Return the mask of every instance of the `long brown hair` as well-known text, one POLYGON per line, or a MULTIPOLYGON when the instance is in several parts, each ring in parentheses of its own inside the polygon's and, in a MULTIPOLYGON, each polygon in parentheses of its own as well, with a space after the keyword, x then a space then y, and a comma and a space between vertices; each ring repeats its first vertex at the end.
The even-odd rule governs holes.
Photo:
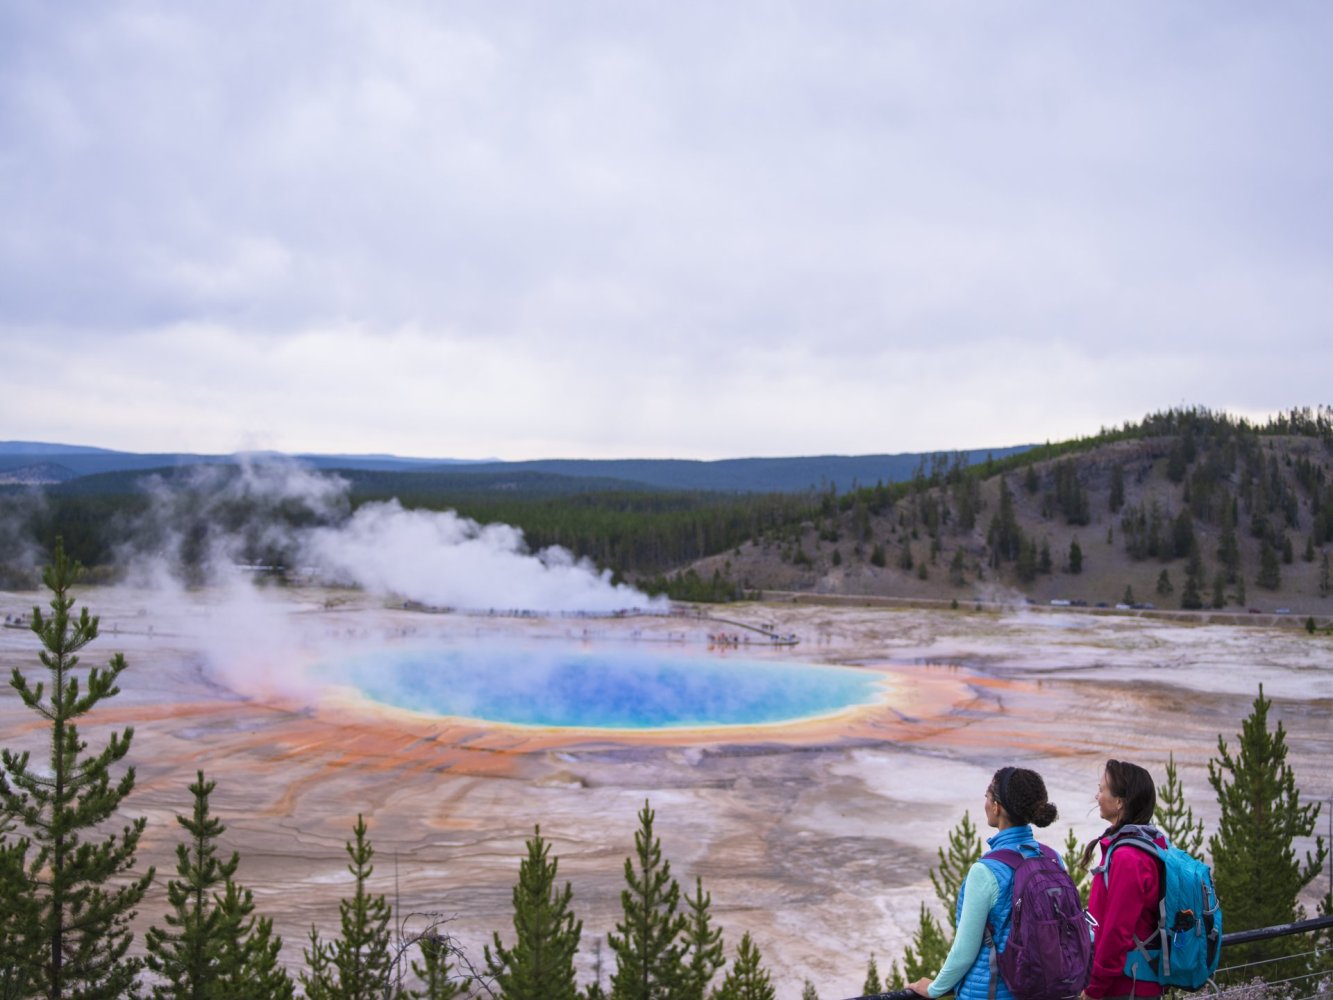
POLYGON ((1123 800, 1124 804, 1119 820, 1087 844, 1080 861, 1081 869, 1089 868, 1096 848, 1102 839, 1115 835, 1123 826, 1148 824, 1152 822, 1156 803, 1155 784, 1149 772, 1141 766, 1128 762, 1111 759, 1106 762, 1105 771, 1108 788, 1113 795, 1123 800))

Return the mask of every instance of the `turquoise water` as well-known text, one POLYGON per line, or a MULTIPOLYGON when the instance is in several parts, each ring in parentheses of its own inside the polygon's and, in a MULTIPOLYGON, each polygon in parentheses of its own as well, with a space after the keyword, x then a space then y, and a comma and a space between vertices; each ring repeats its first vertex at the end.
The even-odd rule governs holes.
POLYGON ((690 656, 617 647, 589 650, 573 647, 468 645, 381 651, 325 666, 322 676, 355 688, 374 701, 421 713, 472 718, 502 723, 551 727, 635 729, 756 725, 810 717, 877 700, 883 679, 873 672, 844 667, 711 656, 690 656))

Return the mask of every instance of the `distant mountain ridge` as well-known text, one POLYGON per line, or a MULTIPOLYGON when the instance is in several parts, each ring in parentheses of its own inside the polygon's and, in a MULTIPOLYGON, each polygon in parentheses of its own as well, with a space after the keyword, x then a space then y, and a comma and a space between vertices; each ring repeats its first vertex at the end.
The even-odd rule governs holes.
POLYGON ((30 455, 99 453, 114 454, 111 450, 97 447, 20 441, 0 441, 0 455, 30 455))
MULTIPOLYGON (((902 453, 853 456, 826 455, 783 458, 741 458, 705 461, 682 459, 552 459, 509 462, 407 457, 388 455, 336 455, 301 454, 282 456, 319 470, 396 474, 435 476, 447 474, 451 480, 476 476, 479 481, 494 481, 496 477, 538 474, 576 480, 592 480, 653 489, 736 493, 797 492, 834 486, 839 489, 908 480, 938 453, 902 453)), ((281 454, 268 452, 221 455, 186 453, 135 453, 88 447, 30 442, 0 442, 0 482, 67 483, 91 475, 170 469, 207 464, 233 465, 245 458, 263 459, 281 454)), ((1024 445, 990 449, 976 449, 955 453, 967 464, 1021 453, 1033 446, 1024 445)))

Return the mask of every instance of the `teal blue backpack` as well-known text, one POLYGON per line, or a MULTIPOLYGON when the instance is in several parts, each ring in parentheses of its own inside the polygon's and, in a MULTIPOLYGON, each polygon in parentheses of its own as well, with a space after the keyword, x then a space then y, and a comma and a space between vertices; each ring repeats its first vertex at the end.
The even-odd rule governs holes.
POLYGON ((1158 832, 1152 827, 1126 826, 1111 840, 1101 871, 1109 888, 1109 869, 1114 851, 1121 846, 1130 846, 1149 853, 1158 860, 1162 887, 1158 929, 1144 942, 1134 936, 1134 946, 1127 955, 1124 974, 1136 980, 1149 981, 1187 990, 1198 990, 1205 986, 1218 968, 1221 948, 1222 912, 1215 890, 1211 871, 1206 864, 1174 846, 1161 847, 1152 837, 1158 832))

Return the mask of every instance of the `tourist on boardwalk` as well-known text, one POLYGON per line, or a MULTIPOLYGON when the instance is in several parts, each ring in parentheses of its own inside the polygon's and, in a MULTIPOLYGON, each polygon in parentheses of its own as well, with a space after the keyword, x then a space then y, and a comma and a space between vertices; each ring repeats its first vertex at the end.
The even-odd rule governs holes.
MULTIPOLYGON (((959 892, 955 936, 944 965, 934 979, 924 978, 909 986, 916 994, 936 998, 954 991, 960 1000, 1014 1000, 1002 977, 993 973, 991 955, 997 946, 1002 951, 1010 933, 1014 869, 987 853, 971 867, 959 892)), ((1057 807, 1048 801, 1045 782, 1035 771, 1007 766, 996 772, 984 796, 984 811, 988 825, 999 831, 987 841, 990 851, 1005 850, 1033 856, 1043 853, 1059 859, 1048 847, 1043 851, 1034 838, 1032 824, 1045 828, 1057 818, 1057 807)))
POLYGON ((1081 861, 1086 869, 1100 847, 1100 865, 1093 869, 1088 911, 1095 922, 1092 971, 1082 1000, 1117 1000, 1121 998, 1161 996, 1162 987, 1159 983, 1126 975, 1126 960, 1136 941, 1149 942, 1157 927, 1161 894, 1161 877, 1157 858, 1143 850, 1128 848, 1116 849, 1109 871, 1105 870, 1107 851, 1116 836, 1138 832, 1164 847, 1167 841, 1151 823, 1155 807, 1155 787, 1151 775, 1139 765, 1113 759, 1107 761, 1095 796, 1101 818, 1110 824, 1102 836, 1088 845, 1081 861))

